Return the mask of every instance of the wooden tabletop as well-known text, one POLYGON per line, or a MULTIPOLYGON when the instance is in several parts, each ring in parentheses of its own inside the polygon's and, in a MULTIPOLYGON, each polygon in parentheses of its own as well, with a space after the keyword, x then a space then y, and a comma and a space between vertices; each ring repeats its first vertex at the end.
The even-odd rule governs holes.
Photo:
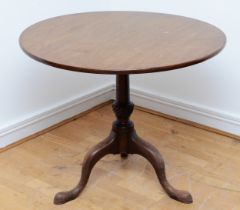
POLYGON ((180 16, 156 13, 138 12, 93 12, 91 13, 84 13, 62 16, 49 19, 35 24, 24 31, 20 38, 20 44, 23 50, 31 57, 39 61, 55 67, 74 71, 105 74, 131 74, 155 72, 175 69, 199 63, 212 57, 222 50, 226 42, 226 38, 223 32, 214 26, 204 22, 197 20, 180 16))

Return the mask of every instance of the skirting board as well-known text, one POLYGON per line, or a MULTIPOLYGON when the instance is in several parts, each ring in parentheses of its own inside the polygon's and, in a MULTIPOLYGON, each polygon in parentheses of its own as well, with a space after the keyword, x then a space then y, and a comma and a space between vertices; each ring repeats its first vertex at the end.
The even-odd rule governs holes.
MULTIPOLYGON (((86 94, 75 98, 58 105, 50 108, 31 117, 18 122, 4 128, 0 128, 0 148, 3 148, 20 140, 44 130, 63 121, 86 111, 93 107, 115 98, 115 88, 114 84, 108 84, 108 85, 101 87, 86 94)), ((232 134, 240 137, 240 118, 219 111, 215 111, 205 107, 176 99, 152 94, 134 87, 135 88, 131 88, 131 100, 138 106, 174 117, 196 123, 204 126, 226 132, 225 135, 232 134)))
POLYGON ((3 148, 20 140, 39 132, 67 119, 86 111, 93 107, 112 99, 114 90, 112 84, 109 84, 94 90, 88 93, 75 98, 69 100, 64 103, 58 105, 54 107, 50 107, 50 108, 30 117, 6 127, 0 129, 0 148, 3 148))
POLYGON ((166 97, 159 95, 155 95, 139 89, 137 88, 131 88, 131 100, 138 106, 159 112, 174 117, 192 122, 197 123, 201 126, 202 125, 206 127, 212 128, 221 131, 225 132, 225 135, 230 134, 229 136, 233 135, 239 137, 240 137, 240 117, 234 116, 230 114, 219 111, 213 110, 209 108, 196 104, 194 104, 174 98, 166 97))

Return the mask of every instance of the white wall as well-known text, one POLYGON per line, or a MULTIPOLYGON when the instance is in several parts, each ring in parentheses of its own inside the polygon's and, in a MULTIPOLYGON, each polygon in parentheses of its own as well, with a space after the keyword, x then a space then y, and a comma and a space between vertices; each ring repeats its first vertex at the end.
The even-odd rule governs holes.
MULTIPOLYGON (((26 56, 21 50, 18 43, 18 39, 21 32, 27 27, 36 22, 53 16, 84 11, 92 9, 90 4, 82 6, 87 1, 82 1, 54 0, 50 1, 44 0, 25 0, 21 1, 17 0, 8 0, 6 1, 1 1, 0 8, 0 67, 1 74, 0 79, 0 96, 1 100, 0 107, 0 147, 6 145, 37 131, 43 129, 76 113, 75 112, 85 110, 80 108, 66 115, 62 116, 58 115, 58 119, 54 120, 48 118, 49 112, 54 111, 60 112, 59 107, 69 110, 64 105, 78 101, 79 103, 86 94, 94 93, 98 90, 112 84, 112 76, 97 75, 59 70, 37 62, 26 56), (45 120, 33 128, 27 127, 30 123, 31 124, 41 118, 45 118, 45 120), (17 134, 15 133, 23 128, 27 126, 25 131, 17 134)), ((91 94, 91 106, 109 99, 110 96, 102 95, 103 99, 93 99, 91 94)))
MULTIPOLYGON (((170 72, 132 76, 133 99, 137 104, 141 105, 218 128, 240 135, 240 97, 237 96, 240 89, 240 72, 237 67, 238 61, 240 29, 240 18, 239 9, 240 3, 236 0, 210 0, 195 1, 185 0, 114 0, 80 0, 76 1, 62 0, 25 0, 21 1, 15 0, 9 0, 0 3, 0 59, 1 72, 0 83, 0 141, 4 141, 3 146, 31 133, 28 128, 24 134, 7 139, 6 134, 21 128, 21 122, 29 122, 28 119, 35 119, 34 117, 60 106, 64 106, 67 102, 79 100, 85 95, 91 95, 97 89, 102 98, 91 103, 96 103, 109 99, 111 88, 114 82, 113 77, 80 73, 76 73, 55 69, 39 63, 27 57, 20 49, 18 45, 18 38, 22 30, 35 22, 51 17, 64 14, 88 11, 107 10, 135 10, 160 12, 177 14, 200 19, 216 25, 226 32, 228 39, 227 47, 220 55, 205 63, 184 69, 170 72), (203 119, 194 111, 206 112, 206 114, 216 118, 212 123, 209 118, 203 119), (153 104, 143 100, 144 95, 150 99, 155 99, 153 104), (175 103, 176 107, 166 107, 166 101, 170 102, 171 106, 175 103), (229 121, 233 126, 228 128, 225 123, 229 121), (182 111, 190 107, 191 113, 182 111), (101 87, 109 94, 106 95, 101 91, 101 87), (224 123, 216 121, 220 117, 224 123), (181 104, 183 110, 176 108, 181 104), (165 108, 161 104, 165 103, 165 108)), ((41 125, 36 131, 45 127, 41 125)))
POLYGON ((181 109, 177 109, 173 110, 156 104, 152 106, 143 102, 142 104, 159 111, 162 109, 166 113, 174 115, 183 118, 191 120, 235 134, 240 135, 240 99, 239 95, 240 87, 240 73, 238 65, 240 46, 240 14, 239 12, 240 2, 236 0, 231 0, 227 1, 223 0, 209 0, 196 1, 184 0, 180 1, 176 0, 170 0, 168 1, 155 1, 155 4, 149 2, 147 9, 155 11, 178 14, 203 20, 213 24, 219 27, 226 33, 228 41, 226 48, 220 55, 204 63, 183 69, 169 72, 134 76, 132 85, 136 90, 141 90, 155 99, 160 103, 161 101, 165 102, 170 100, 170 106, 179 105, 181 109), (186 109, 190 109, 185 113, 186 109), (206 115, 204 119, 202 115, 206 115))

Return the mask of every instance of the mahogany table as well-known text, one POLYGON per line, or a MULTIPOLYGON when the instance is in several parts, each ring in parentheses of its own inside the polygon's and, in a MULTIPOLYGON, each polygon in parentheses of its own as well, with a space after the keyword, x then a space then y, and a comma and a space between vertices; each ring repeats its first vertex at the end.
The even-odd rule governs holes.
POLYGON ((88 181, 92 169, 97 161, 107 154, 120 154, 122 158, 127 158, 128 154, 139 154, 146 158, 152 165, 163 188, 170 197, 184 203, 192 203, 192 196, 188 192, 175 189, 168 183, 165 173, 165 166, 162 156, 156 148, 138 136, 134 128, 134 124, 129 119, 134 107, 133 103, 130 102, 129 91, 129 75, 134 74, 158 72, 182 68, 205 61, 218 53, 224 48, 226 41, 224 33, 212 25, 201 21, 185 17, 165 14, 141 12, 90 12, 63 16, 52 18, 38 23, 30 27, 23 32, 20 38, 20 45, 25 52, 34 59, 49 65, 63 69, 74 71, 101 74, 112 74, 116 75, 116 99, 113 103, 113 110, 117 119, 113 123, 112 129, 108 137, 92 148, 86 155, 83 162, 80 182, 75 188, 69 191, 56 194, 54 201, 55 204, 62 204, 74 199, 82 192, 88 181))

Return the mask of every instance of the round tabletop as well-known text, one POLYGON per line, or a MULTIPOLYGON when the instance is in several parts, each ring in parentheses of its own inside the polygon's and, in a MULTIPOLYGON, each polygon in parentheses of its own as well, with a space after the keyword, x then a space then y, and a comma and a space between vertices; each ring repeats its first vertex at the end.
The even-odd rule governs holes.
POLYGON ((146 73, 171 70, 188 66, 199 63, 212 57, 221 51, 224 47, 226 42, 226 38, 223 32, 214 26, 198 20, 180 16, 166 14, 142 12, 91 12, 55 17, 35 24, 25 30, 20 37, 20 44, 22 49, 30 56, 34 59, 52 66, 73 71, 104 74, 129 74, 146 73))

